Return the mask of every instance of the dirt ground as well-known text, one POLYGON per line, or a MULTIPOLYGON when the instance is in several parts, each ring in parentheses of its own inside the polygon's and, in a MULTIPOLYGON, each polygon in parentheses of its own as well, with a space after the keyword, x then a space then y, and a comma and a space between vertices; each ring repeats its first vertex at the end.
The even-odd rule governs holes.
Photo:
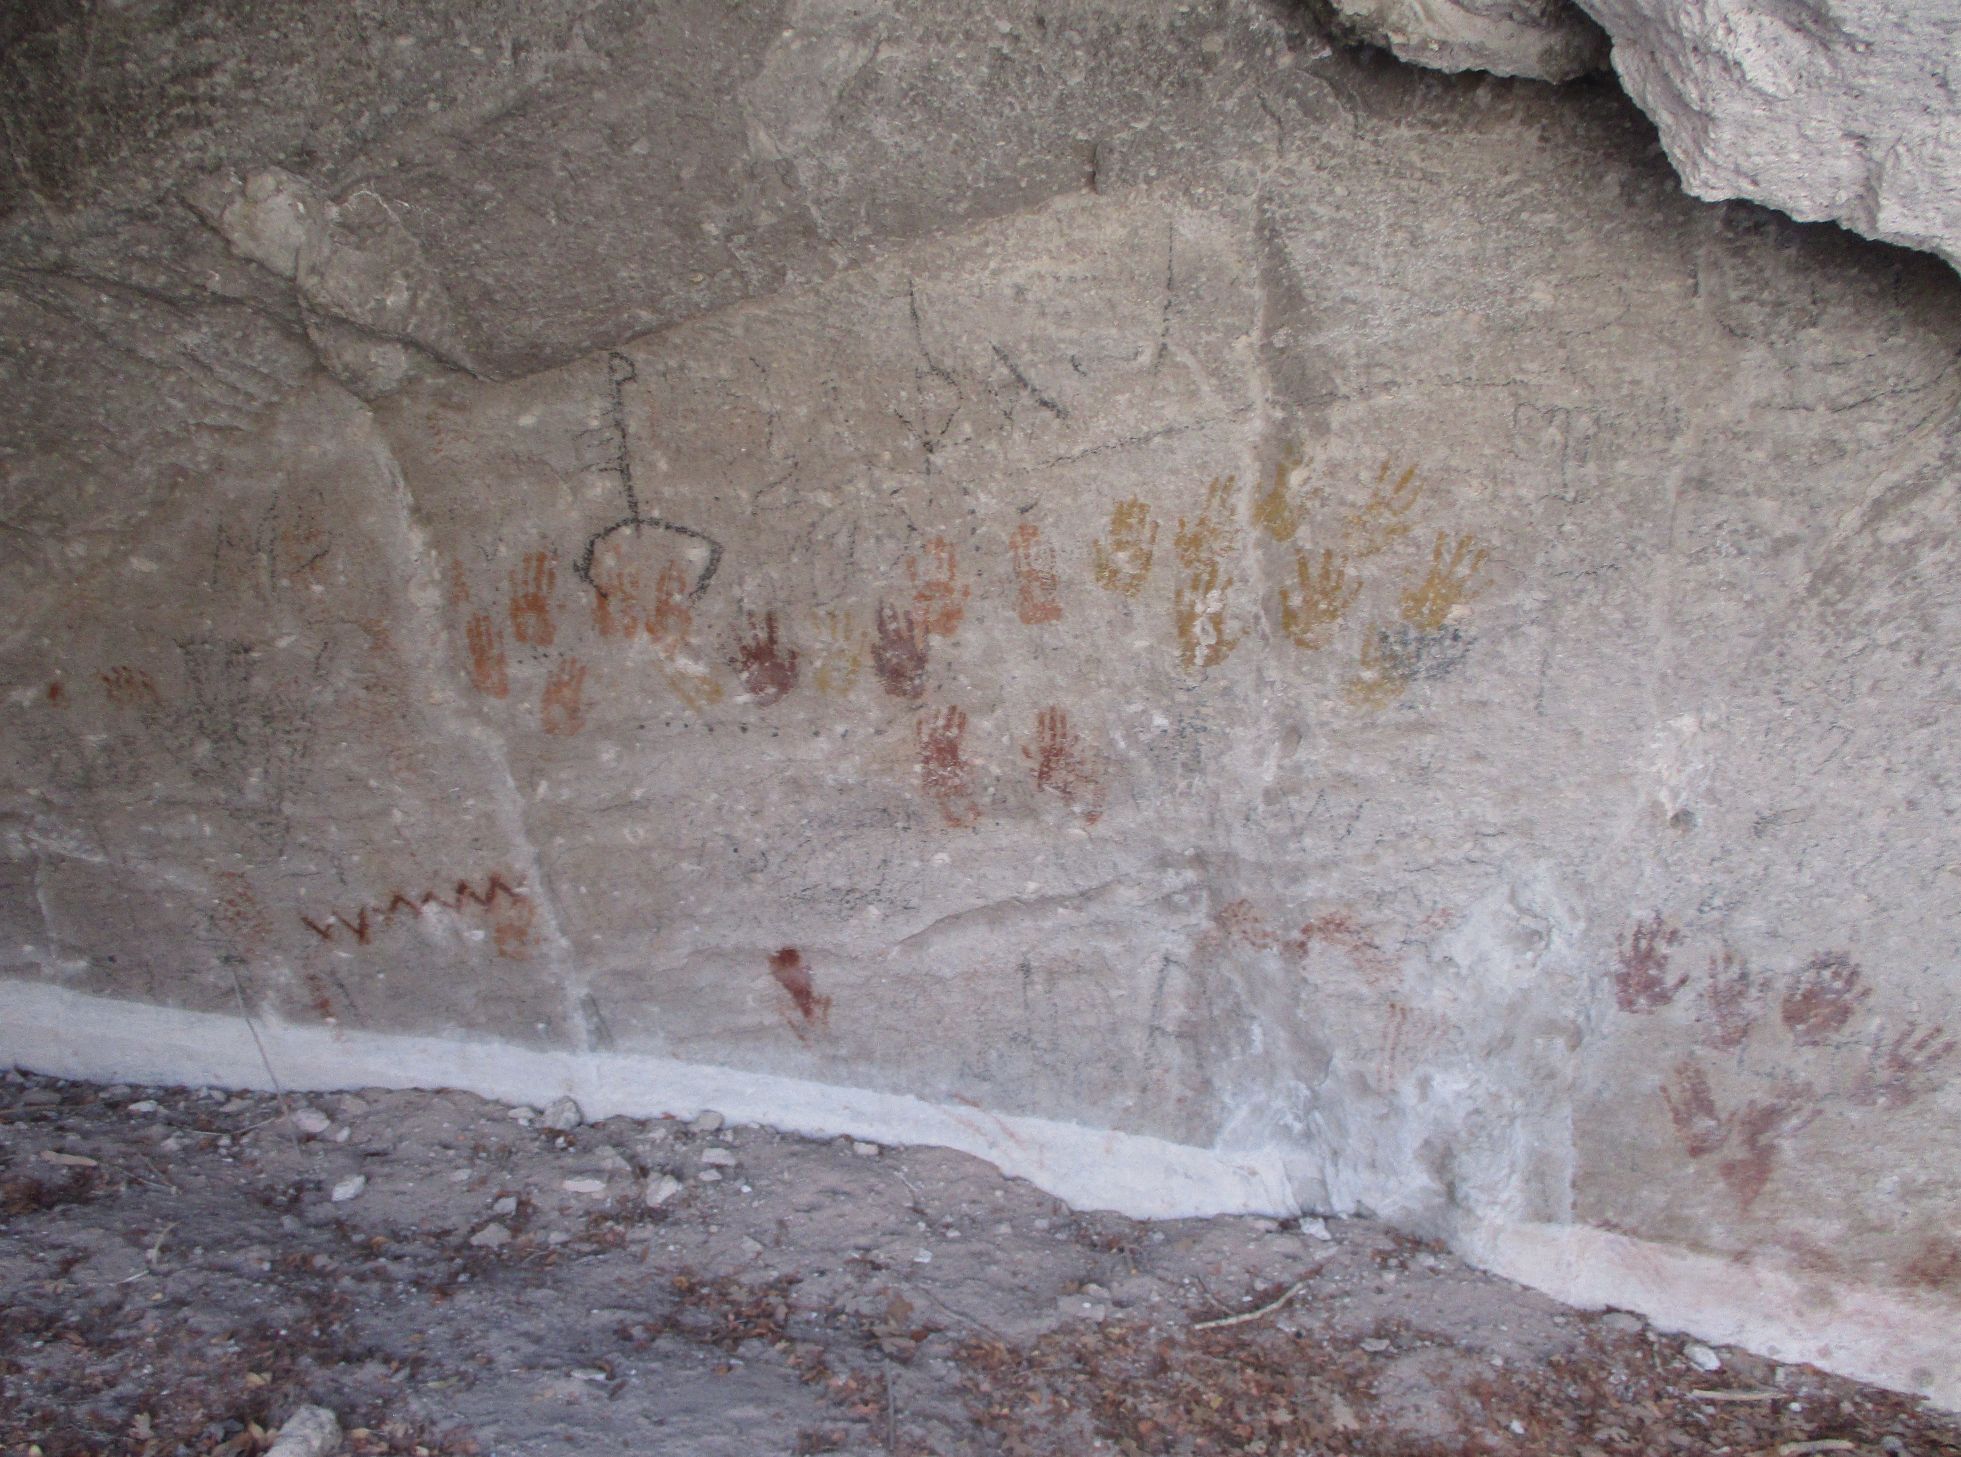
POLYGON ((569 1109, 514 1109, 466 1095, 374 1092, 301 1097, 82 1085, 11 1073, 0 1076, 0 1454, 258 1454, 297 1406, 313 1402, 339 1415, 344 1453, 955 1454, 1336 1454, 1961 1453, 1961 1423, 1896 1394, 1653 1331, 1626 1313, 1576 1313, 1369 1221, 1226 1219, 1149 1224, 1071 1209, 963 1154, 800 1139, 761 1129, 619 1119, 570 1127, 569 1109))

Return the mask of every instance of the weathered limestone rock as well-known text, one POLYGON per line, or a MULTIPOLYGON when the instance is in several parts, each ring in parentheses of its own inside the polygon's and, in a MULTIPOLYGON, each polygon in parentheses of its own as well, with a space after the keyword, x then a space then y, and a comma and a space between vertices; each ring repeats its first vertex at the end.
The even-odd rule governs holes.
POLYGON ((1325 15, 1335 35, 1345 41, 1383 46, 1405 61, 1445 71, 1479 71, 1560 82, 1603 68, 1609 59, 1606 35, 1570 0, 1317 0, 1315 8, 1325 15))
POLYGON ((1613 37, 1613 65, 1630 94, 1655 121, 1668 152, 1692 195, 1711 200, 1742 198, 1764 203, 1805 221, 1831 220, 1871 237, 1933 252, 1961 268, 1961 9, 1947 3, 1861 0, 1578 0, 1613 37))
MULTIPOLYGON (((1960 936, 1950 851, 1961 578, 1955 567, 1961 281, 1937 263, 1683 197, 1630 107, 1600 90, 1461 83, 1348 57, 1248 0, 1196 14, 1094 4, 703 4, 637 23, 579 20, 546 72, 500 75, 500 108, 351 138, 309 164, 275 114, 70 162, 71 214, 23 205, 5 233, 0 676, 0 1055, 63 1072, 221 1083, 461 1085, 542 1107, 695 1114, 977 1150, 1075 1200, 1151 1213, 1375 1209, 1550 1289, 1960 1400, 1946 1343, 1959 1317, 1960 936), (663 24, 703 39, 690 76, 663 24)), ((467 45, 412 78, 418 96, 484 95, 452 81, 467 45)), ((354 82, 323 59, 308 85, 363 110, 354 82)))

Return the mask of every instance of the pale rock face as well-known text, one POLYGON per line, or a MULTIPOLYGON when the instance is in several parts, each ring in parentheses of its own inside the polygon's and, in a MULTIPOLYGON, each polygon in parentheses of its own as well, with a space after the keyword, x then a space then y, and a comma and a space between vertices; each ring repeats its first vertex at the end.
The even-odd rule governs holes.
POLYGON ((1665 146, 1690 193, 1708 200, 1748 198, 1807 221, 1833 220, 1866 236, 1933 252, 1961 268, 1961 6, 1942 0, 1579 0, 1613 37, 1613 64, 1628 92, 1658 125, 1665 146))
POLYGON ((1321 6, 1337 36, 1345 40, 1383 46, 1405 61, 1445 71, 1481 70, 1496 74, 1562 82, 1601 68, 1607 63, 1607 41, 1601 30, 1567 0, 1322 0, 1321 6))
MULTIPOLYGON (((542 70, 436 1, 401 13, 390 78, 359 47, 308 55, 291 91, 165 114, 118 153, 108 115, 0 177, 0 405, 0 1058, 120 1080, 465 1086, 596 1120, 633 1110, 972 1148, 1078 1202, 1156 1213, 1373 1209, 1544 1286, 1961 1400, 1947 1334, 1961 1322, 1961 984, 1956 865, 1960 278, 1936 261, 1684 197, 1639 114, 1612 89, 1462 82, 1350 56, 1264 0, 1179 8, 1084 0, 578 8, 542 70)), ((91 12, 97 50, 249 76, 289 59, 231 10, 194 29, 135 6, 91 12)))

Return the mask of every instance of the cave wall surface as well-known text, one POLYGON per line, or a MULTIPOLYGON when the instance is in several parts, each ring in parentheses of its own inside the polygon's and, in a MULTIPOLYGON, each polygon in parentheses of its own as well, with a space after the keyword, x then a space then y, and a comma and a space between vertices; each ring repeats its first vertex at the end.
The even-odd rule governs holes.
POLYGON ((1605 81, 1560 87, 1428 74, 1334 48, 1294 12, 1245 1, 1190 6, 693 2, 671 5, 265 12, 243 23, 142 8, 16 20, 0 283, 6 726, 0 762, 0 1057, 79 1075, 301 1086, 424 1083, 643 1114, 714 1107, 785 1127, 967 1147, 1078 1202, 1142 1212, 1374 1210, 1544 1288, 1961 1402, 1948 1342, 1961 1314, 1961 955, 1954 843, 1961 279, 1937 260, 1683 194, 1646 121, 1605 81))

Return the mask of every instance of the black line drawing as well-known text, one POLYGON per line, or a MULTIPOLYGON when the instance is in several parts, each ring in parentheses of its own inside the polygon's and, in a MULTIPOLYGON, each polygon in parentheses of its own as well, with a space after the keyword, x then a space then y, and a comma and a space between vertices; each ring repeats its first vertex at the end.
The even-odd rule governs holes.
POLYGON ((708 548, 708 558, 687 595, 690 601, 700 599, 718 570, 724 552, 721 543, 702 531, 643 512, 633 476, 625 413, 624 386, 638 377, 632 361, 625 354, 611 350, 608 355, 610 409, 615 445, 613 471, 618 475, 627 507, 627 515, 590 536, 573 567, 577 576, 603 598, 608 593, 592 579, 593 556, 601 543, 623 530, 637 534, 643 528, 665 531, 700 541, 708 548))

